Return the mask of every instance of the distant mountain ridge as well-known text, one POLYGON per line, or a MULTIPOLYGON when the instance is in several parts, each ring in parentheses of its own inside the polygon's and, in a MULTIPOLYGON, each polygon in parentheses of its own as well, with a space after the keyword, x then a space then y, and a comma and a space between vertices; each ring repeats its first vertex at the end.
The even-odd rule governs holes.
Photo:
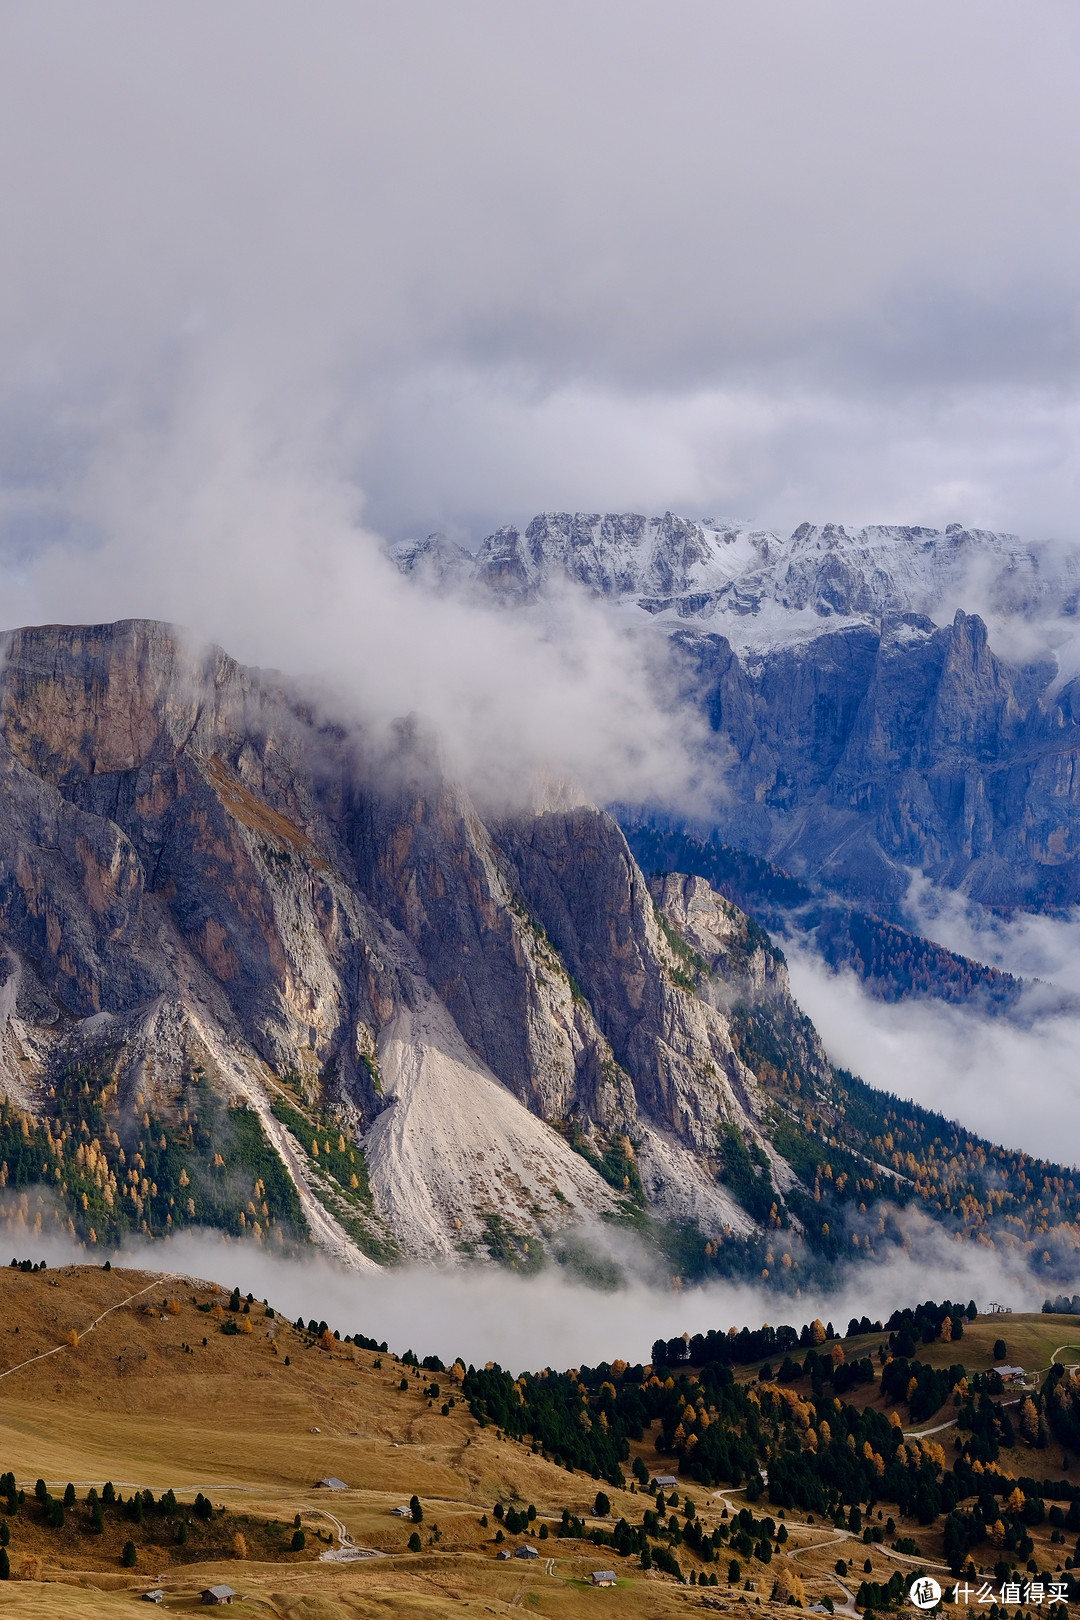
MULTIPOLYGON (((720 843, 646 826, 624 828, 632 852, 645 872, 672 871, 697 874, 780 938, 808 935, 833 971, 853 971, 872 996, 888 1003, 907 998, 931 998, 952 1003, 976 1002, 982 1011, 994 1013, 1016 1008, 1024 991, 1024 980, 951 951, 935 942, 842 903, 817 886, 812 887, 767 862, 720 843)), ((1073 998, 1061 995, 1059 1005, 1078 1006, 1073 998)))
POLYGON ((522 531, 508 524, 487 537, 473 554, 441 535, 398 543, 390 551, 401 571, 440 585, 468 583, 512 604, 526 603, 560 582, 570 582, 661 624, 695 623, 756 647, 813 634, 826 621, 865 622, 896 614, 951 615, 956 607, 991 609, 1003 615, 1074 617, 1080 597, 1080 564, 1069 552, 1026 544, 1012 535, 951 524, 942 530, 917 526, 881 525, 849 530, 842 525, 803 523, 789 535, 717 519, 692 520, 668 512, 662 515, 540 513, 522 531))

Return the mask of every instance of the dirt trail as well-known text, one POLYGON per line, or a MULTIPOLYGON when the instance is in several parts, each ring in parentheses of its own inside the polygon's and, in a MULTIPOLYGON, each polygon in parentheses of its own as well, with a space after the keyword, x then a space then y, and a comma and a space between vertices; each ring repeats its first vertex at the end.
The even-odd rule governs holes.
MULTIPOLYGON (((142 1288, 107 1309, 91 1322, 79 1335, 80 1340, 84 1338, 91 1332, 108 1316, 165 1281, 173 1279, 180 1274, 163 1272, 142 1288)), ((49 1350, 28 1358, 0 1373, 0 1379, 6 1378, 19 1370, 36 1362, 57 1354, 71 1347, 65 1342, 49 1350)))
POLYGON ((930 1428, 907 1431, 903 1431, 905 1439, 910 1438, 921 1439, 940 1432, 956 1425, 957 1419, 953 1418, 930 1428))
POLYGON ((327 1518, 335 1528, 339 1543, 338 1547, 333 1547, 320 1554, 320 1562, 341 1563, 349 1563, 365 1559, 389 1556, 378 1549, 359 1546, 341 1521, 327 1510, 321 1507, 312 1510, 327 1518))
MULTIPOLYGON (((790 1550, 785 1549, 785 1554, 793 1563, 797 1563, 811 1553, 852 1540, 855 1548, 866 1547, 868 1553, 879 1555, 905 1565, 911 1565, 924 1570, 947 1570, 948 1566, 940 1562, 919 1556, 902 1554, 880 1543, 867 1545, 847 1530, 829 1527, 829 1539, 815 1540, 808 1546, 790 1550)), ((825 1571, 826 1577, 844 1593, 846 1601, 843 1605, 836 1605, 836 1612, 858 1617, 860 1613, 856 1607, 853 1593, 833 1571, 825 1571)), ((790 1535, 792 1531, 806 1532, 816 1537, 827 1528, 785 1518, 784 1522, 790 1535)), ((733 1516, 739 1509, 724 1491, 713 1490, 712 1497, 721 1500, 733 1516)))

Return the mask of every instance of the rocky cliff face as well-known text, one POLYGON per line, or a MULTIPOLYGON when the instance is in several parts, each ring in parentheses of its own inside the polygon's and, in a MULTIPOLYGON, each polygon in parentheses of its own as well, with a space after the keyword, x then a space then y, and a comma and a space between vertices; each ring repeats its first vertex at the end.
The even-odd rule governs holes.
POLYGON ((747 920, 697 879, 667 880, 651 894, 613 819, 588 805, 535 812, 490 825, 404 734, 397 759, 367 759, 362 738, 317 718, 287 687, 153 622, 15 631, 4 638, 0 688, 0 917, 4 1181, 54 1189, 56 1217, 97 1238, 213 1220, 282 1243, 302 1229, 355 1266, 400 1253, 436 1257, 497 1250, 521 1263, 567 1228, 596 1217, 695 1219, 707 1231, 750 1234, 758 1223, 725 1182, 719 1143, 732 1130, 767 1163, 778 1195, 794 1178, 770 1143, 768 1095, 739 1054, 729 1006, 762 996, 791 1003, 782 970, 749 936, 747 920))
POLYGON ((732 799, 720 812, 726 840, 817 876, 883 912, 902 901, 911 866, 992 906, 1054 907, 1074 904, 1080 892, 1080 802, 1077 795, 1077 685, 1059 683, 1051 662, 1019 666, 994 655, 981 618, 958 611, 947 627, 911 614, 830 633, 746 661, 722 637, 683 632, 675 638, 688 662, 690 687, 705 706, 722 748, 732 799))

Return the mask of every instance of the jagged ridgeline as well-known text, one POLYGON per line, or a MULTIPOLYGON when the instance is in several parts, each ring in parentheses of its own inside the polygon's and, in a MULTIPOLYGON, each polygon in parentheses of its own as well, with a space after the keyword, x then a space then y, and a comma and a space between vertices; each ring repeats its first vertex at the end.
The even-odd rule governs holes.
POLYGON ((557 1261, 606 1286, 619 1280, 607 1232, 629 1229, 680 1278, 749 1275, 783 1290, 837 1282, 843 1263, 870 1263, 905 1239, 904 1209, 913 1207, 956 1234, 1013 1250, 1055 1288, 1068 1282, 1080 1195, 1070 1171, 989 1145, 937 1115, 876 1092, 830 1066, 814 1028, 792 1000, 783 953, 753 918, 712 886, 720 878, 667 871, 647 882, 615 820, 588 804, 559 801, 487 820, 406 730, 389 757, 356 731, 318 718, 300 693, 156 623, 22 630, 5 637, 0 675, 0 1133, 0 1193, 15 1221, 64 1229, 91 1243, 209 1224, 281 1248, 308 1240, 357 1269, 404 1259, 495 1261, 530 1273, 557 1261))
POLYGON ((619 623, 667 633, 685 698, 697 705, 715 740, 703 752, 726 788, 716 811, 727 843, 827 877, 846 898, 898 921, 913 867, 991 907, 1060 910, 1080 898, 1080 845, 1072 784, 1080 735, 1080 688, 1035 626, 1076 615, 1080 570, 1076 554, 954 524, 947 527, 802 525, 789 535, 676 515, 540 513, 523 532, 507 525, 469 554, 439 536, 394 547, 397 565, 423 588, 460 580, 512 608, 571 582, 617 607, 619 623), (978 614, 950 608, 988 603, 994 622, 1014 631, 996 651, 978 614), (1014 662, 1007 643, 1048 649, 1014 662), (937 622, 947 602, 950 622, 937 622))

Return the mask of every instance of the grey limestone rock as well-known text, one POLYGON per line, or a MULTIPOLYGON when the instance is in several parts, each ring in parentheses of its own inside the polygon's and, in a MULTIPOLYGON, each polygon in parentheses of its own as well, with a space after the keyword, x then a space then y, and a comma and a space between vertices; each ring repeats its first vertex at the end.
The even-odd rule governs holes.
POLYGON ((1080 733, 1073 714, 1075 683, 1059 686, 1050 662, 1019 667, 993 653, 982 619, 959 610, 945 628, 911 614, 824 634, 804 643, 774 649, 748 665, 723 637, 684 631, 675 637, 712 725, 730 760, 731 802, 719 812, 726 841, 768 856, 792 870, 812 873, 886 914, 901 903, 913 867, 992 906, 1071 906, 1080 894, 1080 821, 1076 771, 1080 733))

